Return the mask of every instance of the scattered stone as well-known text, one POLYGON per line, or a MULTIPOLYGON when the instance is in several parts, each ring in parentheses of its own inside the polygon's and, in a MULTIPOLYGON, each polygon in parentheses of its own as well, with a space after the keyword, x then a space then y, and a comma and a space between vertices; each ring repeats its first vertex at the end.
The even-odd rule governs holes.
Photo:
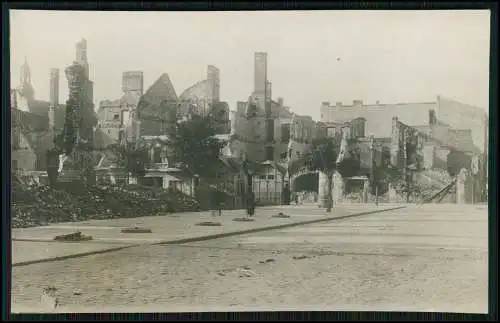
POLYGON ((252 277, 252 274, 248 272, 240 272, 239 274, 239 278, 250 277, 252 277))
POLYGON ((225 276, 225 273, 221 271, 217 273, 219 276, 225 276))
POLYGON ((279 214, 272 215, 272 217, 277 218, 290 218, 290 215, 285 214, 282 212, 277 213, 279 214))
POLYGON ((293 256, 293 259, 296 260, 300 260, 309 258, 311 258, 305 255, 300 255, 302 256, 293 256))
POLYGON ((238 268, 237 270, 240 278, 245 277, 251 277, 256 274, 256 273, 250 270, 251 269, 246 269, 238 268))
POLYGON ((233 221, 248 222, 254 221, 254 218, 246 217, 242 217, 240 218, 234 218, 233 221))
POLYGON ((73 293, 73 295, 81 295, 82 294, 80 290, 74 290, 73 293))
POLYGON ((242 269, 249 270, 251 269, 250 266, 246 265, 245 265, 241 267, 242 269))
POLYGON ((275 259, 271 258, 268 259, 259 261, 259 263, 263 264, 268 263, 275 262, 275 259))
POLYGON ((50 309, 54 309, 59 305, 59 301, 57 295, 56 296, 57 288, 48 286, 50 287, 43 288, 41 293, 40 302, 42 305, 50 309))
POLYGON ((152 233, 152 231, 150 228, 140 227, 132 227, 128 228, 125 228, 120 231, 123 233, 152 233))
POLYGON ((55 235, 54 240, 59 241, 88 241, 93 239, 92 236, 86 236, 84 235, 79 231, 73 233, 56 236, 55 235))
POLYGON ((202 226, 221 226, 223 225, 219 222, 206 221, 204 222, 200 222, 195 225, 202 226))

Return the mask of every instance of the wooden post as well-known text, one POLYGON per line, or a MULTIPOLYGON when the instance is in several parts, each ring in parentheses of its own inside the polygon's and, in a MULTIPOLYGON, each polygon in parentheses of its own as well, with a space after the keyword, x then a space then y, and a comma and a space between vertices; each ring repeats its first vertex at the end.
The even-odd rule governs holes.
POLYGON ((378 182, 375 187, 375 199, 376 197, 375 203, 377 207, 379 202, 378 197, 378 182))

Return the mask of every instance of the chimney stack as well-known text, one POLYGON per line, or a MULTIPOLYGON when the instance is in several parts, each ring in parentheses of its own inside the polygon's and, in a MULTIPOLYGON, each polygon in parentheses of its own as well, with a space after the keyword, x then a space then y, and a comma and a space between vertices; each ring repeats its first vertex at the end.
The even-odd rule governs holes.
POLYGON ((55 126, 55 109, 59 104, 59 69, 55 68, 50 68, 50 79, 49 83, 50 85, 50 89, 49 98, 50 102, 48 114, 49 122, 49 130, 53 130, 55 126))
POLYGON ((211 99, 214 102, 219 102, 220 98, 220 70, 216 67, 212 65, 208 65, 207 70, 207 79, 210 87, 210 91, 211 99))
POLYGON ((342 102, 341 101, 337 101, 336 103, 336 107, 338 108, 342 107, 342 102))
POLYGON ((256 52, 254 55, 254 92, 260 94, 258 95, 262 95, 266 92, 267 82, 267 53, 261 52, 256 52))
POLYGON ((80 65, 84 67, 85 71, 85 75, 88 79, 89 77, 89 68, 87 52, 87 42, 85 39, 81 39, 76 45, 76 62, 80 65))
POLYGON ((59 69, 55 68, 51 68, 50 71, 50 82, 49 80, 50 88, 50 92, 49 96, 50 104, 56 107, 59 103, 59 77, 60 73, 59 69))

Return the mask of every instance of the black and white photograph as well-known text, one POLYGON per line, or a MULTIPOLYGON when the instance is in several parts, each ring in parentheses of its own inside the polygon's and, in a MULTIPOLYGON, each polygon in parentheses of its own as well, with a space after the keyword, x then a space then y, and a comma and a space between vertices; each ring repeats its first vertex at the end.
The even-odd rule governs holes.
POLYGON ((9 10, 10 46, 10 106, 11 122, 11 313, 95 313, 297 311, 370 311, 488 313, 488 163, 490 79, 490 10, 91 11, 35 10, 9 10))

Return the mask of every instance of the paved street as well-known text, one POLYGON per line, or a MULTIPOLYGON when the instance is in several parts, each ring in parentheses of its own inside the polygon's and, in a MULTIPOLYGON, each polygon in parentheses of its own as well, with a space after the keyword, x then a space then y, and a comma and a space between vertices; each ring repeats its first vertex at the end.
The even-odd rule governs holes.
POLYGON ((41 288, 51 286, 57 287, 61 311, 145 311, 288 310, 373 310, 487 312, 488 266, 487 211, 485 207, 468 205, 427 205, 409 207, 405 209, 310 225, 180 245, 144 245, 104 254, 13 268, 12 296, 13 311, 40 310, 39 300, 41 288))
POLYGON ((263 207, 258 209, 258 214, 253 222, 232 221, 236 218, 244 217, 245 211, 241 210, 232 210, 224 211, 221 217, 212 218, 209 212, 201 212, 181 213, 170 215, 104 220, 92 220, 83 222, 54 224, 47 226, 28 228, 12 229, 12 264, 17 265, 61 257, 73 256, 85 253, 97 252, 135 245, 169 242, 237 232, 303 222, 373 211, 379 211, 396 207, 396 205, 388 205, 376 207, 372 205, 358 205, 339 206, 335 208, 334 212, 326 215, 325 210, 313 205, 298 207, 293 206, 281 207, 263 207), (94 237, 91 241, 78 242, 78 244, 53 241, 54 236, 71 233, 78 229, 85 235, 94 237), (152 233, 144 234, 132 234, 122 233, 121 229, 133 226, 151 228, 152 233), (220 222, 222 226, 198 226, 197 222, 214 221, 220 222), (291 218, 271 218, 280 211, 288 214, 291 218))

